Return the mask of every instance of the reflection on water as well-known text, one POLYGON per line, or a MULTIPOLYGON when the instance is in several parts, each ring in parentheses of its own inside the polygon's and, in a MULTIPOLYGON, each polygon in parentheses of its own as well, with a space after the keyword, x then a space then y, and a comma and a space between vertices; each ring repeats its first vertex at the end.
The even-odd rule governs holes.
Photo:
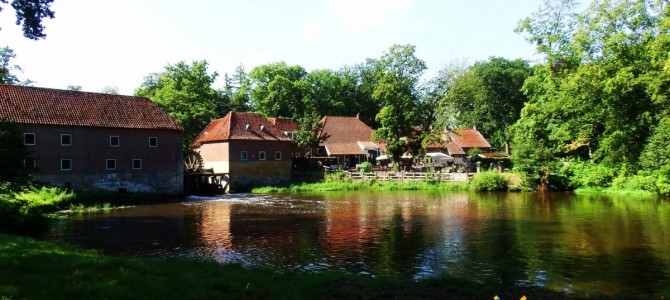
POLYGON ((98 215, 77 216, 58 222, 49 238, 100 250, 105 253, 127 255, 192 257, 209 259, 224 263, 238 263, 248 266, 271 266, 281 270, 342 270, 354 273, 377 275, 394 275, 418 279, 445 273, 507 284, 545 286, 556 290, 595 291, 632 295, 660 293, 670 285, 670 203, 661 200, 578 196, 566 194, 502 193, 371 192, 349 192, 274 196, 227 195, 220 199, 190 199, 181 203, 142 206, 98 215))

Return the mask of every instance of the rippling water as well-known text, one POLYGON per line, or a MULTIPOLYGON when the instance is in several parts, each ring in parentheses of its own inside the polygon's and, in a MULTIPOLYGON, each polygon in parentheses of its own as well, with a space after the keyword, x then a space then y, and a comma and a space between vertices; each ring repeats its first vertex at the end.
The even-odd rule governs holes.
POLYGON ((668 292, 670 284, 670 203, 657 199, 613 198, 601 196, 578 196, 566 194, 503 193, 376 192, 330 193, 283 196, 227 195, 220 198, 188 198, 182 202, 134 207, 103 214, 74 216, 58 222, 48 238, 100 250, 106 254, 125 255, 204 258, 224 263, 237 263, 247 266, 268 266, 286 271, 339 270, 368 275, 392 275, 419 279, 446 273, 484 281, 492 280, 506 284, 545 286, 556 290, 577 291, 596 291, 608 294, 621 293, 629 295, 668 292))

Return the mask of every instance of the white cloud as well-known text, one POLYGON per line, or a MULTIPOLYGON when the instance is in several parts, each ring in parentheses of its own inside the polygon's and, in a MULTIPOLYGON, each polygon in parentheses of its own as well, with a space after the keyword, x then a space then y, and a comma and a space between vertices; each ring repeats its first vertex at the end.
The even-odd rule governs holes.
POLYGON ((340 18, 343 23, 353 29, 363 30, 367 30, 382 26, 397 12, 402 12, 411 9, 413 0, 326 0, 328 7, 340 18))
POLYGON ((304 30, 303 34, 303 38, 306 40, 312 40, 314 39, 324 31, 325 27, 324 23, 318 21, 311 24, 304 30))

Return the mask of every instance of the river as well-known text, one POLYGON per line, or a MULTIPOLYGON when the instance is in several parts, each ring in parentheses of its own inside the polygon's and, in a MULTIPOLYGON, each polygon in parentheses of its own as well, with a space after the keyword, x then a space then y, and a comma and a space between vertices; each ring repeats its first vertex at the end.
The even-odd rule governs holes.
POLYGON ((294 193, 290 195, 226 195, 219 198, 188 197, 178 202, 140 206, 103 213, 72 216, 56 222, 48 236, 50 240, 62 241, 113 255, 122 255, 195 258, 253 266, 271 267, 281 271, 337 270, 371 276, 390 275, 417 280, 443 274, 521 286, 540 286, 570 292, 630 295, 667 293, 670 285, 670 202, 656 198, 588 196, 565 193, 478 193, 456 192, 366 192, 294 193))

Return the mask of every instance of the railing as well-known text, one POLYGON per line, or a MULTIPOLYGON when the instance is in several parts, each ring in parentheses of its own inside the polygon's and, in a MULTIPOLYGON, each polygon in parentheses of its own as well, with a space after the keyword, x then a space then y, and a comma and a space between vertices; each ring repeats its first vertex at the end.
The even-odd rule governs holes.
POLYGON ((367 180, 374 179, 380 181, 402 181, 423 180, 446 181, 468 181, 470 176, 468 173, 452 173, 430 172, 423 172, 403 171, 395 172, 391 171, 373 172, 368 173, 344 171, 345 175, 355 180, 367 180))

